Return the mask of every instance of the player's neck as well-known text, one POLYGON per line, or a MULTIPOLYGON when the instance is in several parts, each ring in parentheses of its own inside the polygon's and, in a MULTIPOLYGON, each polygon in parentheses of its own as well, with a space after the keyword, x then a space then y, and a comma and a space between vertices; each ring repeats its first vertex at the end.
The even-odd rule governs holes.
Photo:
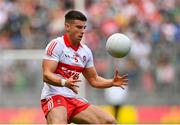
POLYGON ((78 43, 80 42, 72 40, 70 36, 69 35, 68 33, 67 35, 68 39, 71 44, 76 47, 80 44, 78 43))

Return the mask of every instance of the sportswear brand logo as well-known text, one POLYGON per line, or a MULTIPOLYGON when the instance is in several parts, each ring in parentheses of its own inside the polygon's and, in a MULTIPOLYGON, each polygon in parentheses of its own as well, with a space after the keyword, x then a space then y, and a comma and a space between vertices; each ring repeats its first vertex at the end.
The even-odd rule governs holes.
POLYGON ((73 54, 68 51, 65 51, 64 54, 66 58, 73 59, 77 64, 78 61, 79 55, 76 53, 73 54))

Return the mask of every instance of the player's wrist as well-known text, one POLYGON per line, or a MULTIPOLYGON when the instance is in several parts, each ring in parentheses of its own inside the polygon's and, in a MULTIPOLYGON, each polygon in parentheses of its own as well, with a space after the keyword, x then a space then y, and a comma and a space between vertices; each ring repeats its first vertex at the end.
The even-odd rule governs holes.
POLYGON ((114 85, 114 81, 115 80, 111 79, 111 86, 109 87, 113 87, 114 85))
POLYGON ((63 79, 61 79, 61 86, 65 86, 67 80, 63 79))

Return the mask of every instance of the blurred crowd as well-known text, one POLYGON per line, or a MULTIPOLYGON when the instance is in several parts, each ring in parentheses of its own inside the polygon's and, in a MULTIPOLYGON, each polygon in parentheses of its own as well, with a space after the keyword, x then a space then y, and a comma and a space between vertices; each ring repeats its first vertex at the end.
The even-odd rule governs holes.
MULTIPOLYGON (((179 18, 180 8, 179 10, 180 2, 177 0, 99 0, 85 0, 85 12, 88 17, 88 21, 87 40, 90 44, 93 49, 97 49, 101 44, 101 42, 104 37, 107 38, 111 34, 115 32, 123 32, 127 34, 136 40, 144 41, 148 44, 152 44, 161 41, 173 42, 176 43, 180 41, 180 28, 179 24, 180 20, 179 18)), ((64 20, 64 13, 68 10, 74 8, 75 4, 75 0, 8 0, 0 0, 0 40, 1 42, 0 47, 4 49, 14 48, 15 49, 24 48, 34 48, 38 49, 40 48, 44 48, 45 44, 44 41, 48 41, 51 37, 59 35, 63 32, 64 20)))
MULTIPOLYGON (((119 32, 126 34, 132 41, 132 47, 130 53, 126 59, 118 60, 115 65, 119 62, 121 66, 120 69, 121 73, 128 73, 130 77, 130 89, 143 88, 144 91, 149 92, 163 90, 169 90, 173 86, 172 92, 176 89, 180 90, 179 80, 180 70, 178 66, 180 62, 180 0, 85 0, 85 10, 83 11, 88 17, 87 27, 85 36, 86 44, 92 49, 95 59, 96 66, 99 74, 109 76, 113 73, 112 64, 112 58, 107 59, 107 54, 105 51, 105 46, 107 37, 114 33, 119 32), (108 72, 112 73, 109 75, 108 72)), ((44 49, 48 42, 53 38, 62 35, 64 31, 64 14, 70 9, 74 9, 76 0, 0 0, 0 50, 9 49, 44 49)))

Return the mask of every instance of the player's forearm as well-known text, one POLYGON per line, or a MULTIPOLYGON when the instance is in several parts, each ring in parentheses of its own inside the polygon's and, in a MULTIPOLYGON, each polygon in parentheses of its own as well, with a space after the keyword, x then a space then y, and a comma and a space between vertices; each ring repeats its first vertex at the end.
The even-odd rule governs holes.
POLYGON ((61 82, 62 79, 56 75, 52 73, 43 73, 43 81, 51 85, 58 86, 62 87, 61 82))
POLYGON ((102 77, 98 76, 97 75, 96 79, 91 82, 91 85, 96 88, 107 88, 112 87, 113 83, 113 79, 106 79, 102 77))

